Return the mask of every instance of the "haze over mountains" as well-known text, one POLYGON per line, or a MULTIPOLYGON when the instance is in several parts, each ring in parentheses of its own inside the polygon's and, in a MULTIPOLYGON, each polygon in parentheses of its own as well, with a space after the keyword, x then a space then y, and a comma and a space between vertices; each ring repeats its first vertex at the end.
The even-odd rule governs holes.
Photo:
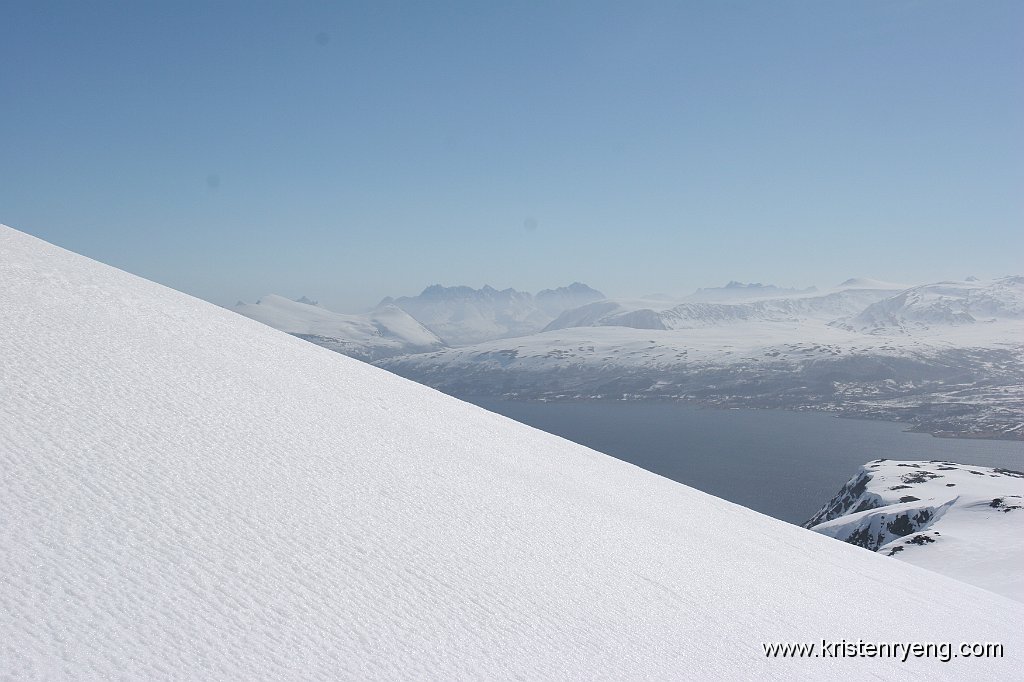
MULTIPOLYGON (((685 298, 609 299, 582 283, 532 296, 520 291, 433 286, 418 296, 384 300, 381 304, 399 307, 437 336, 444 347, 403 350, 393 344, 376 355, 380 366, 456 395, 544 399, 681 399, 721 405, 813 409, 911 422, 914 428, 940 435, 1024 439, 1024 380, 1024 276, 983 281, 969 280, 911 286, 854 278, 828 290, 788 290, 770 285, 731 283, 724 287, 699 290, 685 298)), ((346 352, 342 336, 309 340, 346 352)))
POLYGON ((523 336, 540 331, 554 318, 564 311, 604 298, 603 294, 579 282, 574 282, 570 286, 543 290, 534 295, 509 288, 500 291, 488 286, 478 289, 462 286, 453 287, 431 286, 415 297, 385 298, 378 307, 393 305, 407 312, 441 337, 450 345, 464 345, 501 338, 523 336))
POLYGON ((401 309, 393 305, 382 305, 370 313, 363 315, 347 315, 326 310, 305 297, 296 301, 275 295, 267 295, 253 304, 240 302, 233 308, 236 312, 265 324, 349 356, 368 361, 401 354, 425 352, 444 347, 444 343, 434 334, 401 309))
POLYGON ((903 680, 909 673, 934 679, 1011 678, 1022 664, 1021 605, 983 590, 754 513, 245 319, 238 315, 0 226, 0 347, 4 350, 0 390, 0 575, 0 674, 14 678, 257 679, 655 678, 806 679, 851 674, 903 680), (1000 642, 1004 658, 934 658, 786 659, 765 657, 763 642, 820 640, 1000 642))

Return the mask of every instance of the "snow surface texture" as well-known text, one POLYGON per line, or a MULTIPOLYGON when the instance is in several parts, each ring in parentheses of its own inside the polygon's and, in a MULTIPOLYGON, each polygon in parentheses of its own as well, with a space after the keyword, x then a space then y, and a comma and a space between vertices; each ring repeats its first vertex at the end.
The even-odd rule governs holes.
POLYGON ((349 356, 369 361, 396 355, 437 350, 445 346, 439 338, 402 310, 394 306, 382 306, 368 315, 344 315, 327 310, 304 298, 296 301, 275 295, 267 295, 254 304, 240 302, 232 309, 236 312, 280 330, 287 332, 349 356))
POLYGON ((896 461, 881 459, 867 463, 805 526, 820 533, 957 578, 1024 602, 1024 473, 941 461, 896 461))
POLYGON ((0 609, 0 676, 144 679, 758 679, 1015 677, 1024 663, 1023 606, 995 594, 751 512, 575 444, 524 426, 193 298, 0 226, 0 609), (822 640, 1002 642, 1007 656, 1000 659, 910 659, 766 659, 761 642, 822 640))

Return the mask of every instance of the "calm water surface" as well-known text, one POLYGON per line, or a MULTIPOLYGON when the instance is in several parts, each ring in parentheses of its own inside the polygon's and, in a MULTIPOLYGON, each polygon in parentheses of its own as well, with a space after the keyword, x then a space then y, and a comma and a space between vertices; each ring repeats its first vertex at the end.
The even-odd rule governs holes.
POLYGON ((827 502, 863 463, 875 458, 940 460, 1024 470, 1024 442, 933 438, 929 435, 904 432, 905 425, 871 420, 840 419, 823 413, 772 410, 700 408, 676 403, 620 402, 545 403, 474 399, 476 405, 611 455, 658 474, 785 521, 802 523, 827 502))

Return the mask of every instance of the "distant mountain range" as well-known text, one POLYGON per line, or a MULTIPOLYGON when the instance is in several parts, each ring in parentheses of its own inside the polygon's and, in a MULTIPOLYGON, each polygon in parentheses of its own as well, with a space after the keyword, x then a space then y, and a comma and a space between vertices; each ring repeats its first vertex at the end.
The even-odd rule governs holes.
POLYGON ((813 293, 817 288, 796 289, 779 287, 775 285, 758 283, 746 283, 735 281, 730 281, 723 287, 701 288, 689 297, 695 300, 711 301, 716 300, 727 300, 732 301, 757 298, 767 298, 792 295, 813 293))
MULTIPOLYGON (((917 429, 940 435, 1024 439, 1024 276, 983 281, 973 279, 911 286, 854 278, 830 289, 785 289, 769 285, 731 283, 723 287, 700 290, 685 298, 610 299, 581 283, 533 294, 506 289, 430 286, 416 297, 387 298, 368 316, 336 316, 326 327, 323 308, 290 302, 288 322, 261 313, 261 307, 240 306, 237 311, 343 353, 374 361, 394 372, 456 395, 490 395, 522 399, 679 399, 719 405, 823 409, 845 414, 908 421, 917 429), (304 313, 318 322, 303 324, 304 313)), ((283 301, 273 298, 274 308, 286 307, 283 301)))
POLYGON ((528 335, 539 331, 564 311, 604 298, 603 294, 583 284, 576 282, 566 287, 542 290, 535 295, 511 289, 497 290, 487 285, 479 290, 464 286, 447 287, 436 285, 428 287, 416 297, 384 298, 379 306, 394 305, 411 315, 450 345, 466 345, 494 339, 528 335))

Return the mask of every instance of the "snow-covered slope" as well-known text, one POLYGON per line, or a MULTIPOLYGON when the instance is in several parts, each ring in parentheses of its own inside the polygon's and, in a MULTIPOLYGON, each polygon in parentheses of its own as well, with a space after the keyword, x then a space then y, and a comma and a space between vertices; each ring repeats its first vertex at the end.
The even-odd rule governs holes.
POLYGON ((427 352, 444 347, 439 338, 398 307, 384 305, 365 315, 348 315, 329 311, 307 300, 294 301, 277 295, 268 295, 253 304, 239 302, 232 310, 279 330, 295 335, 346 355, 369 361, 401 354, 427 352))
POLYGON ((534 430, 208 304, 0 226, 0 553, 0 675, 13 678, 144 679, 652 679, 817 679, 836 676, 895 678, 1013 677, 1023 664, 1022 606, 982 590, 753 513, 556 437, 534 430), (824 640, 1002 642, 1005 659, 767 659, 762 642, 824 640))
POLYGON ((478 290, 463 286, 447 287, 433 284, 416 297, 385 298, 381 305, 394 305, 403 309, 449 344, 458 345, 470 344, 494 339, 526 335, 539 331, 562 311, 604 298, 601 293, 577 282, 567 287, 541 291, 536 296, 509 288, 499 291, 487 285, 478 290))
POLYGON ((820 533, 972 583, 1024 602, 1024 473, 941 461, 896 461, 880 459, 868 463, 805 525, 820 533))

